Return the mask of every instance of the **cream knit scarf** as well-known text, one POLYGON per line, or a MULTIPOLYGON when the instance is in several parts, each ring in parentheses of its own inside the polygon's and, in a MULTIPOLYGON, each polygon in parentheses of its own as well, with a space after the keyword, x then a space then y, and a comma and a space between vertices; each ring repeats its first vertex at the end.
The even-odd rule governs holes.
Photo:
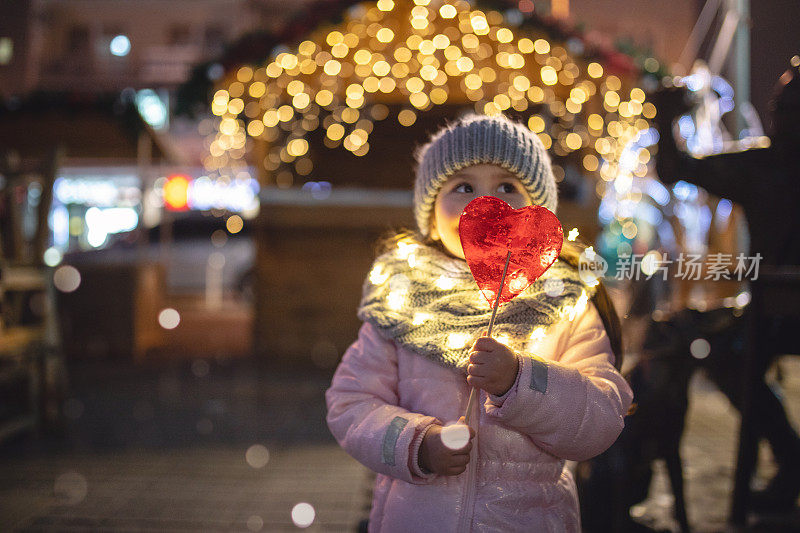
MULTIPOLYGON (((492 309, 478 289, 465 261, 445 254, 434 248, 405 239, 395 248, 377 258, 364 284, 358 317, 374 325, 383 336, 446 367, 465 370, 471 345, 487 329, 492 309)), ((514 299, 501 305, 498 311, 492 336, 516 351, 525 351, 528 344, 542 338, 550 325, 562 319, 572 319, 584 306, 595 291, 579 278, 577 270, 559 259, 542 277, 514 299)))

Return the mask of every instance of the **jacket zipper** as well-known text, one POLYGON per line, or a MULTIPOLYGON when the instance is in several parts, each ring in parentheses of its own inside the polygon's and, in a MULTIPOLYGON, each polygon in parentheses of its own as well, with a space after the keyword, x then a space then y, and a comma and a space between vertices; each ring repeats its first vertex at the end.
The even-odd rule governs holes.
POLYGON ((470 460, 468 464, 466 481, 462 499, 463 503, 462 511, 457 532, 459 533, 471 531, 475 489, 474 484, 476 475, 478 454, 477 450, 478 442, 478 429, 480 425, 481 411, 478 406, 481 405, 480 391, 478 391, 478 397, 473 408, 474 411, 471 418, 475 421, 475 428, 476 435, 473 441, 470 460))

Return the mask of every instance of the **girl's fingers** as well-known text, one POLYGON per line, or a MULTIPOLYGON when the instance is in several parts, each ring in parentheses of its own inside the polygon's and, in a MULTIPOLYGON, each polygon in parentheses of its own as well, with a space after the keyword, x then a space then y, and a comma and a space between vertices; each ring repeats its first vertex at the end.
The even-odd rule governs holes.
POLYGON ((490 358, 487 352, 481 351, 471 351, 469 359, 470 363, 478 364, 482 364, 488 362, 490 358))
POLYGON ((481 367, 485 365, 473 364, 469 364, 467 368, 467 373, 472 376, 481 377, 485 377, 485 369, 481 367))

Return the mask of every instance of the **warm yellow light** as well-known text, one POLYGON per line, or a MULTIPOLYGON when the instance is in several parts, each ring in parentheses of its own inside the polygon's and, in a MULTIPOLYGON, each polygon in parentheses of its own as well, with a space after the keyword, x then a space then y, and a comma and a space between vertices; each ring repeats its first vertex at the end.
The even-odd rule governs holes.
POLYGON ((445 4, 440 7, 439 12, 442 18, 449 19, 456 17, 457 11, 453 5, 445 4))
POLYGON ((582 145, 582 140, 580 135, 574 132, 572 132, 566 135, 565 142, 566 146, 572 150, 578 150, 582 145))
POLYGON ((242 66, 237 72, 236 76, 239 81, 243 83, 249 82, 253 77, 253 69, 248 66, 242 66))
POLYGON ((540 87, 536 86, 532 86, 527 92, 528 99, 533 103, 537 103, 541 102, 544 98, 544 91, 540 87))
POLYGON ((586 170, 590 172, 593 172, 597 170, 599 166, 599 162, 596 156, 591 154, 587 154, 583 159, 583 165, 586 170))
POLYGON ((479 41, 477 37, 471 33, 467 33, 462 36, 462 43, 463 47, 467 50, 477 48, 479 45, 479 41))
POLYGON ((510 43, 513 39, 513 33, 507 28, 500 28, 497 32, 497 40, 502 43, 510 43))
POLYGON ((233 115, 238 115, 243 111, 244 107, 244 101, 239 98, 235 98, 229 102, 228 107, 228 112, 233 115))
POLYGON ((603 67, 599 63, 593 62, 587 66, 587 72, 591 78, 600 78, 603 74, 603 67))
POLYGON ((539 39, 534 42, 534 50, 539 54, 547 54, 550 50, 550 45, 545 39, 539 39))
POLYGON ((381 92, 388 94, 392 92, 396 87, 396 83, 394 79, 390 77, 385 77, 380 79, 380 88, 381 92))
POLYGON ((294 110, 291 106, 287 105, 283 105, 277 109, 279 120, 283 122, 287 122, 291 120, 294 114, 294 110))
POLYGON ((353 58, 356 63, 360 65, 364 65, 370 62, 372 55, 368 50, 364 49, 360 49, 354 54, 353 58))
POLYGON ((430 99, 433 104, 439 105, 443 104, 447 101, 448 95, 447 91, 442 88, 436 88, 431 91, 430 95, 430 99))
POLYGON ((435 53, 436 47, 432 40, 423 40, 419 45, 419 50, 422 54, 431 55, 435 53))
POLYGON ((378 0, 377 5, 377 6, 379 10, 387 12, 392 10, 394 6, 394 2, 391 0, 378 0))
POLYGON ((646 97, 645 93, 642 89, 637 87, 631 90, 630 95, 632 100, 640 103, 644 102, 646 97))
POLYGON ((590 129, 597 130, 602 130, 604 125, 604 121, 602 117, 598 114, 590 114, 587 119, 587 123, 590 129))
POLYGON ((340 58, 344 58, 349 52, 349 48, 346 44, 342 43, 338 43, 333 45, 331 49, 331 54, 335 57, 340 58))
POLYGON ((292 54, 282 54, 282 58, 280 62, 282 68, 286 70, 290 70, 297 66, 298 61, 296 56, 292 54))
POLYGON ((540 133, 544 131, 545 127, 545 122, 541 116, 537 115, 531 115, 528 120, 528 125, 529 129, 535 133, 540 133))
POLYGON ((430 65, 424 65, 420 70, 420 77, 427 81, 432 81, 438 75, 438 70, 434 66, 430 65))
POLYGON ((412 93, 416 93, 421 92, 424 88, 424 82, 420 78, 414 77, 410 77, 406 82, 406 88, 412 93))
POLYGON ((328 138, 334 141, 338 141, 344 136, 345 130, 343 125, 339 123, 335 123, 330 125, 327 129, 326 133, 328 138))
POLYGON ((264 131, 264 123, 259 120, 253 120, 248 124, 247 129, 247 133, 252 137, 257 137, 261 135, 264 131))
POLYGON ((457 67, 460 71, 465 73, 470 71, 474 68, 474 64, 472 60, 468 57, 462 55, 456 62, 457 67))
POLYGON ((476 74, 472 73, 467 75, 464 79, 465 86, 471 90, 475 90, 481 87, 482 83, 481 77, 476 74))
POLYGON ((487 20, 483 14, 475 14, 473 13, 470 20, 472 27, 476 34, 481 35, 488 33, 489 27, 487 20))
POLYGON ((583 104, 588 98, 588 96, 582 87, 574 87, 570 92, 570 99, 574 101, 579 104, 583 104))
POLYGON ((428 97, 425 93, 419 92, 421 93, 415 93, 409 96, 409 100, 412 105, 417 108, 422 110, 428 105, 429 101, 428 97))
POLYGON ((299 93, 293 97, 292 104, 296 109, 301 110, 306 108, 310 103, 310 96, 306 93, 299 93))
POLYGON ((370 76, 363 81, 364 90, 370 93, 374 93, 378 91, 380 87, 380 83, 379 79, 373 76, 370 76))
POLYGON ((292 80, 287 86, 286 90, 287 94, 293 96, 303 91, 305 87, 304 83, 299 80, 292 80))
POLYGON ((553 67, 549 66, 543 66, 540 71, 541 75, 542 82, 548 85, 552 85, 556 84, 558 80, 558 76, 556 71, 553 67))
POLYGON ((655 105, 649 102, 643 103, 643 108, 642 113, 645 118, 650 119, 655 118, 657 111, 655 105))
POLYGON ((523 53, 530 53, 534 51, 534 42, 527 38, 521 38, 518 44, 518 49, 523 53))
POLYGON ((617 107, 620 102, 619 94, 614 91, 607 91, 604 98, 604 101, 606 105, 612 108, 617 107))
POLYGON ((316 95, 315 99, 316 103, 323 107, 331 104, 333 100, 333 94, 330 90, 322 89, 316 95))
POLYGON ((545 148, 546 149, 550 149, 552 145, 552 139, 548 134, 544 133, 539 133, 538 135, 543 144, 545 148))
POLYGON ((311 56, 315 52, 316 48, 316 45, 313 41, 307 40, 300 43, 298 47, 298 52, 303 55, 307 56, 311 56))
POLYGON ((372 70, 376 76, 382 77, 388 75, 391 69, 390 65, 387 61, 383 60, 379 60, 373 65, 372 70))
POLYGON ((338 60, 331 59, 325 63, 323 69, 326 74, 333 76, 337 75, 341 70, 341 64, 338 60))
POLYGON ((266 127, 273 127, 277 125, 280 121, 278 114, 276 109, 268 109, 265 113, 262 119, 266 127))
POLYGON ((242 218, 238 215, 233 215, 227 218, 226 227, 229 233, 234 234, 240 232, 243 228, 244 223, 242 218))
POLYGON ((447 35, 441 34, 437 34, 432 41, 434 45, 437 49, 445 50, 449 46, 451 42, 447 35))
POLYGON ((327 45, 333 46, 339 43, 343 43, 344 37, 342 33, 338 31, 332 31, 327 35, 326 39, 327 45))
POLYGON ((384 27, 379 30, 376 34, 376 38, 383 43, 387 43, 391 42, 394 37, 394 33, 391 29, 384 27))
POLYGON ((402 125, 407 127, 413 125, 416 120, 416 113, 411 110, 406 109, 402 110, 398 113, 398 122, 402 125))
POLYGON ((618 91, 621 87, 621 82, 618 77, 613 75, 609 75, 605 81, 607 87, 612 91, 618 91))
POLYGON ((461 57, 461 50, 458 46, 451 45, 444 49, 444 57, 453 61, 461 57))
POLYGON ((266 85, 260 81, 256 81, 250 85, 248 92, 251 97, 255 98, 259 98, 265 94, 266 90, 266 85))

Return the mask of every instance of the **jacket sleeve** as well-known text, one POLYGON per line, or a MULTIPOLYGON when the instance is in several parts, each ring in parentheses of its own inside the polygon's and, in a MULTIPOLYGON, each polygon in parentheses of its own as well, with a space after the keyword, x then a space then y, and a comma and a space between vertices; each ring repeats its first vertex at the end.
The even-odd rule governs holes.
POLYGON ((527 435, 543 450, 560 458, 579 461, 588 459, 603 452, 614 443, 624 426, 624 417, 632 401, 633 394, 628 384, 613 366, 614 358, 607 335, 599 315, 593 304, 589 302, 584 311, 578 314, 568 329, 563 351, 557 361, 546 360, 535 355, 519 354, 519 370, 516 382, 504 397, 490 396, 485 403, 486 412, 509 426, 527 435))
POLYGON ((432 424, 441 422, 434 417, 411 412, 399 406, 397 387, 397 356, 394 344, 382 338, 374 326, 366 322, 360 330, 357 341, 346 351, 336 371, 330 388, 326 392, 327 412, 327 423, 333 435, 346 452, 371 470, 415 484, 427 483, 436 475, 423 472, 418 463, 418 452, 425 433, 432 424))

